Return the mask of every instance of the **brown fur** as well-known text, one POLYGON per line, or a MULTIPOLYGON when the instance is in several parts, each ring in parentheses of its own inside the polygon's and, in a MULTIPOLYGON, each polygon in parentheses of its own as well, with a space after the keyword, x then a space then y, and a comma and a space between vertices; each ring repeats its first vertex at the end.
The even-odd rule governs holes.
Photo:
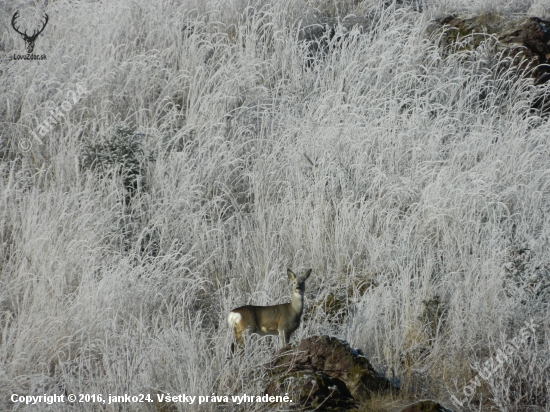
POLYGON ((270 306, 259 306, 247 305, 232 310, 229 315, 228 319, 230 326, 234 328, 234 335, 237 342, 241 346, 244 344, 243 333, 247 331, 261 335, 280 335, 283 348, 287 345, 293 332, 299 327, 303 310, 303 297, 305 290, 305 282, 311 274, 311 269, 308 270, 305 275, 297 278, 289 268, 287 274, 292 283, 292 299, 289 303, 270 306))

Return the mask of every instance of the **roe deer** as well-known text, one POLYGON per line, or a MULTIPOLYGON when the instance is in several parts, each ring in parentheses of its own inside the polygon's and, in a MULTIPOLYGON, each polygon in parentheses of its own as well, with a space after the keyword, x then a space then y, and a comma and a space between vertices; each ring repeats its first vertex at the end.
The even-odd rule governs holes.
MULTIPOLYGON (((287 274, 292 284, 292 297, 289 303, 270 306, 259 306, 247 305, 232 310, 229 315, 228 320, 229 324, 234 330, 234 335, 238 344, 241 346, 245 343, 242 334, 246 331, 262 335, 279 335, 282 345, 283 350, 289 341, 292 333, 299 327, 301 318, 303 311, 303 297, 305 290, 305 283, 312 271, 310 268, 303 276, 298 277, 289 269, 287 269, 287 274)), ((231 347, 232 353, 234 350, 233 343, 231 347)))

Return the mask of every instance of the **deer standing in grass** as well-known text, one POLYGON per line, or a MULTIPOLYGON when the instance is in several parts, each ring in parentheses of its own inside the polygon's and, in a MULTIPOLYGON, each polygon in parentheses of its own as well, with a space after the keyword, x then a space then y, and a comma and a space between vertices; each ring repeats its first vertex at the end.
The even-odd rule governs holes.
MULTIPOLYGON (((312 271, 310 268, 303 276, 298 277, 288 268, 287 273, 292 285, 291 303, 281 304, 270 306, 259 306, 247 305, 232 310, 229 315, 228 319, 229 325, 233 328, 235 337, 237 342, 240 346, 244 346, 243 332, 255 333, 261 335, 279 335, 283 349, 285 348, 290 339, 292 333, 299 327, 303 310, 303 298, 305 290, 305 283, 312 271)), ((232 344, 231 350, 234 351, 234 345, 232 344)))

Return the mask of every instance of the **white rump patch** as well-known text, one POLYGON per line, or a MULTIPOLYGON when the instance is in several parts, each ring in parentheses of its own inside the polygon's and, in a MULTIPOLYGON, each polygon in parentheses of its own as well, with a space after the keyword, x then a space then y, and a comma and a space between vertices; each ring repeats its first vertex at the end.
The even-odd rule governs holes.
POLYGON ((233 327, 235 324, 239 322, 242 318, 241 314, 240 314, 236 312, 230 312, 228 319, 229 326, 233 327))

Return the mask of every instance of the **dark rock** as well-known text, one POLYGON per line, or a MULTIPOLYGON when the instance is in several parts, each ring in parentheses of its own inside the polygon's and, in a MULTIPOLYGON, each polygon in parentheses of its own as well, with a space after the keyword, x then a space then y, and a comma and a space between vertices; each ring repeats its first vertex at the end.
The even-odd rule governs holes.
POLYGON ((322 405, 323 410, 348 410, 354 407, 356 401, 369 399, 373 393, 386 392, 393 389, 388 380, 379 376, 366 358, 350 347, 347 342, 326 335, 310 337, 301 341, 298 348, 292 351, 280 351, 276 353, 274 359, 270 365, 270 382, 266 391, 269 395, 279 395, 288 391, 286 383, 295 391, 291 395, 294 402, 299 402, 299 406, 316 408, 322 405))
POLYGON ((449 411, 440 405, 440 404, 433 401, 422 401, 408 406, 401 411, 404 412, 447 412, 449 411))
POLYGON ((442 28, 446 30, 441 38, 442 46, 450 46, 461 43, 454 49, 458 51, 475 48, 488 38, 488 35, 495 36, 498 41, 498 49, 513 60, 515 65, 522 70, 530 70, 530 76, 534 79, 536 84, 541 84, 549 80, 550 67, 545 66, 550 62, 550 22, 536 17, 507 21, 499 14, 486 14, 471 18, 462 18, 454 16, 449 16, 437 21, 435 25, 430 30, 432 34, 442 28), (462 43, 467 36, 471 41, 462 43))
POLYGON ((533 69, 531 76, 537 85, 545 83, 549 79, 550 67, 547 66, 550 58, 550 22, 534 17, 522 21, 515 22, 506 32, 499 36, 499 42, 509 48, 507 54, 514 58, 515 64, 523 69, 533 69))
MULTIPOLYGON (((500 52, 502 57, 508 57, 508 59, 501 60, 498 66, 493 65, 492 70, 498 70, 504 74, 508 68, 513 68, 518 75, 531 78, 535 86, 543 85, 550 81, 550 21, 534 17, 510 20, 499 14, 484 14, 471 18, 462 18, 455 16, 449 16, 437 21, 428 28, 432 38, 437 39, 445 56, 475 49, 488 39, 494 43, 494 52, 500 52)), ((533 96, 531 108, 538 111, 543 116, 550 115, 550 98, 544 90, 539 89, 533 96)), ((489 62, 491 65, 496 62, 489 62)), ((482 101, 484 96, 480 96, 482 101)))
POLYGON ((312 68, 316 62, 322 61, 328 57, 332 51, 340 49, 348 37, 350 31, 355 28, 362 32, 368 30, 369 24, 369 20, 365 18, 354 16, 347 16, 343 19, 333 18, 322 18, 312 24, 305 24, 298 30, 298 40, 307 46, 307 51, 305 63, 305 68, 312 68))

